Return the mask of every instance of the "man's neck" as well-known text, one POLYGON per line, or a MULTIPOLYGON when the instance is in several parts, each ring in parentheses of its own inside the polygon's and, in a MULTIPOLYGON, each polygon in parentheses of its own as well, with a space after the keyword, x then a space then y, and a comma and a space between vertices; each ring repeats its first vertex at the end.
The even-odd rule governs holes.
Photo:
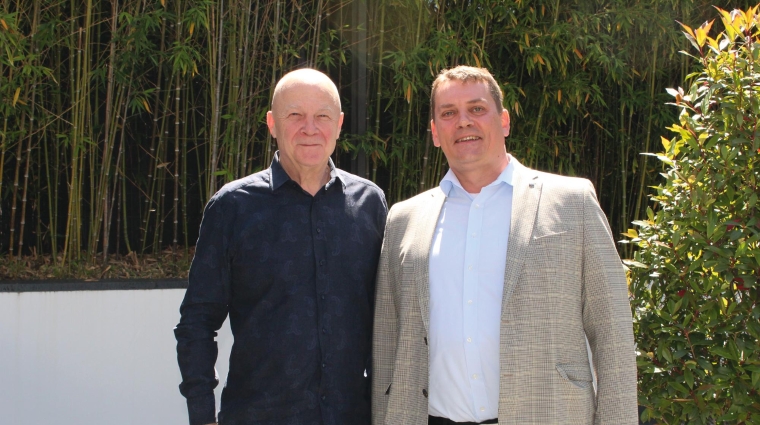
POLYGON ((453 169, 452 170, 464 190, 471 194, 479 194, 482 188, 494 182, 509 164, 509 156, 506 156, 505 160, 496 167, 485 170, 476 168, 471 170, 453 169))
POLYGON ((327 163, 326 165, 319 167, 311 167, 307 168, 294 166, 295 165, 282 161, 281 160, 281 165, 290 178, 298 184, 305 191, 315 196, 317 192, 329 182, 330 178, 330 169, 327 163))

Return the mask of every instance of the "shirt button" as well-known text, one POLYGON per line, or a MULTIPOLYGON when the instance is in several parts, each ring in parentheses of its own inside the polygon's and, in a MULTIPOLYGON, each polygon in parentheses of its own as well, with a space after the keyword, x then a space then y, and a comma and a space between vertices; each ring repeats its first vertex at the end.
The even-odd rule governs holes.
POLYGON ((324 260, 320 260, 319 264, 320 266, 324 266, 325 262, 324 260))
POLYGON ((485 407, 482 407, 481 405, 480 410, 481 412, 485 411, 485 407))
POLYGON ((326 333, 326 329, 324 328, 322 328, 322 332, 325 333, 326 333))
POLYGON ((469 337, 465 340, 469 343, 473 342, 472 341, 472 338, 470 337, 469 337))
POLYGON ((322 395, 321 398, 323 401, 327 398, 326 397, 325 395, 322 395))
POLYGON ((473 266, 472 265, 468 265, 468 270, 472 270, 473 268, 473 266))
POLYGON ((468 299, 467 304, 470 304, 470 306, 473 302, 473 300, 469 300, 468 299))
POLYGON ((325 363, 322 363, 321 366, 323 368, 325 368, 326 364, 325 366, 325 363))
POLYGON ((317 233, 321 233, 321 228, 317 228, 316 231, 317 233))
POLYGON ((473 379, 477 379, 478 377, 478 375, 477 374, 473 374, 472 377, 473 379))
POLYGON ((321 299, 324 300, 325 300, 325 295, 321 295, 321 299))
POLYGON ((480 208, 480 205, 479 204, 475 204, 475 208, 478 209, 480 208))
POLYGON ((470 235, 474 238, 478 235, 476 234, 478 233, 474 232, 470 235))

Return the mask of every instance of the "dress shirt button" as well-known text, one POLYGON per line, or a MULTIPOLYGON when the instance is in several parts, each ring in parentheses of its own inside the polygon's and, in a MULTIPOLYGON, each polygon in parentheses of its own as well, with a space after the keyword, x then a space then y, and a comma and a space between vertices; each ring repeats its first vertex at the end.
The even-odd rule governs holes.
POLYGON ((326 397, 325 395, 322 395, 321 398, 323 401, 327 398, 326 397))
POLYGON ((470 337, 469 337, 465 340, 469 343, 473 342, 472 341, 472 338, 470 337))
POLYGON ((473 266, 472 265, 468 265, 468 270, 472 270, 473 268, 473 266))
POLYGON ((426 398, 428 397, 428 393, 427 389, 423 389, 422 392, 423 396, 426 398))
POLYGON ((321 366, 323 368, 325 368, 326 364, 324 363, 322 363, 321 366))
POLYGON ((317 233, 321 233, 321 228, 317 228, 316 231, 317 233))
POLYGON ((473 374, 472 377, 472 378, 476 380, 478 377, 478 375, 477 374, 473 374))
POLYGON ((475 204, 475 208, 478 209, 480 208, 480 205, 479 204, 475 204))
POLYGON ((320 266, 324 266, 325 262, 324 260, 320 260, 319 263, 320 266))
POLYGON ((474 238, 477 237, 477 233, 475 232, 474 232, 470 235, 474 238))
POLYGON ((470 306, 473 302, 473 300, 469 300, 468 299, 467 304, 470 304, 470 306))
POLYGON ((326 329, 324 328, 322 328, 322 332, 325 333, 326 333, 326 329))
POLYGON ((485 411, 485 407, 482 407, 481 405, 480 410, 481 412, 485 411))
POLYGON ((321 295, 321 299, 324 300, 325 300, 325 295, 321 295))

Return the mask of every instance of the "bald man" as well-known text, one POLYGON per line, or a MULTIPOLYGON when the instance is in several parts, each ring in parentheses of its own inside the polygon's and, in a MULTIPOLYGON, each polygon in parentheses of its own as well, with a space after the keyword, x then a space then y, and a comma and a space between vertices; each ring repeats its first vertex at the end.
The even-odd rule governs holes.
POLYGON ((217 356, 216 333, 228 315, 234 339, 227 380, 223 391, 218 420, 221 425, 254 424, 364 425, 370 423, 370 351, 375 277, 387 211, 384 195, 375 184, 336 168, 331 159, 343 119, 338 91, 329 77, 313 69, 301 69, 285 75, 276 86, 266 123, 279 148, 269 168, 225 185, 206 205, 189 277, 189 285, 180 309, 181 319, 175 330, 179 365, 182 374, 181 393, 186 397, 190 425, 216 423, 214 389, 218 383, 214 368, 217 356))

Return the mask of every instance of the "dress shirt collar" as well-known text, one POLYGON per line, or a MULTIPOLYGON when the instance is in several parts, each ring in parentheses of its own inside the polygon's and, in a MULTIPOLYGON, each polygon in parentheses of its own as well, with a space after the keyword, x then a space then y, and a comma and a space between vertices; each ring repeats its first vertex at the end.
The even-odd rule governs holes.
MULTIPOLYGON (((507 166, 495 180, 487 186, 489 186, 504 183, 514 186, 515 173, 517 173, 521 164, 513 157, 509 154, 507 154, 509 158, 509 162, 507 166)), ((450 192, 453 186, 457 186, 463 191, 465 191, 458 179, 450 168, 441 181, 440 186, 441 189, 447 197, 450 196, 450 192)))
MULTIPOLYGON (((280 163, 279 155, 279 151, 275 152, 275 153, 270 166, 271 172, 270 187, 273 192, 283 185, 287 181, 292 180, 280 163)), ((345 178, 340 170, 336 168, 331 158, 328 157, 328 166, 330 170, 330 179, 324 189, 329 189, 337 180, 341 183, 343 190, 346 187, 345 178)))

